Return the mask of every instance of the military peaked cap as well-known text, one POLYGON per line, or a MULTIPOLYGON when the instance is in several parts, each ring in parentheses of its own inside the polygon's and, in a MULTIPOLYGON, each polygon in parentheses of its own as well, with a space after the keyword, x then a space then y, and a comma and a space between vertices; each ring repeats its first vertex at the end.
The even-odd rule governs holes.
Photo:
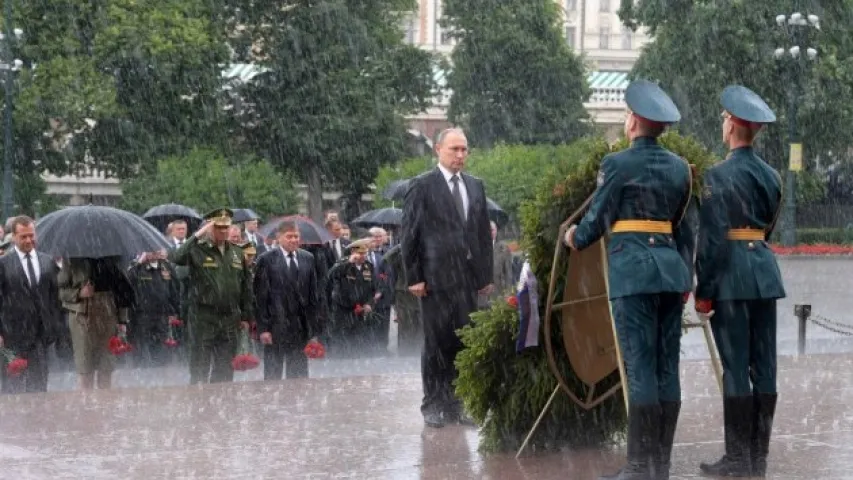
POLYGON ((231 209, 225 208, 220 208, 209 212, 203 216, 204 220, 208 220, 213 222, 214 226, 221 227, 228 227, 232 225, 233 212, 231 209))
POLYGON ((763 99, 757 94, 751 90, 743 86, 737 85, 732 85, 725 88, 721 95, 721 103, 724 109, 734 118, 736 122, 746 126, 750 123, 758 125, 772 123, 776 121, 776 115, 763 99))
POLYGON ((664 124, 671 124, 679 121, 681 118, 680 112, 670 97, 655 83, 645 80, 635 80, 628 85, 625 95, 625 100, 630 110, 636 115, 649 121, 664 124))

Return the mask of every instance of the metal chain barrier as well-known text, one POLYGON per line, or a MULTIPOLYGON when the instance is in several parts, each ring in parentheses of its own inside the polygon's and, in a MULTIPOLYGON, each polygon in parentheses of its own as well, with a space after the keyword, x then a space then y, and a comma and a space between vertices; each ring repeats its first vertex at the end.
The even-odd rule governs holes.
POLYGON ((841 322, 831 320, 825 317, 818 315, 810 315, 809 320, 813 323, 829 331, 846 336, 853 336, 853 325, 849 325, 841 322))

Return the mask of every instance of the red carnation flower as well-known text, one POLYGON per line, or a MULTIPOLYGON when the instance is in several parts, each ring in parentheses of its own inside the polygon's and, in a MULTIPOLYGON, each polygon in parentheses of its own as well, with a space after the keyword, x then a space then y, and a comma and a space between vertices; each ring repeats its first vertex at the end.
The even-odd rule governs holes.
POLYGON ((183 325, 183 321, 181 319, 177 318, 172 318, 169 322, 169 326, 174 327, 180 327, 183 325))
POLYGON ((176 339, 170 337, 170 338, 165 339, 164 344, 168 347, 177 347, 179 343, 176 339))
POLYGON ((237 355, 232 358, 232 368, 236 371, 244 371, 253 369, 260 365, 260 359, 250 352, 250 344, 248 331, 240 329, 240 347, 237 355))
POLYGON ((713 304, 711 300, 704 299, 700 299, 696 298, 695 301, 695 310, 700 313, 706 314, 713 310, 713 304))
POLYGON ((518 306, 518 300, 516 296, 508 296, 506 299, 507 304, 511 307, 513 308, 517 308, 518 306))
POLYGON ((132 346, 128 343, 124 334, 120 335, 115 335, 111 337, 108 342, 108 348, 113 355, 118 356, 132 351, 132 346))
POLYGON ((380 280, 385 281, 388 279, 388 275, 385 273, 380 273, 378 276, 380 280))
POLYGON ((7 365, 6 370, 7 374, 11 377, 17 377, 21 375, 25 372, 28 367, 28 362, 25 358, 15 357, 7 365))
POLYGON ((354 313, 357 315, 362 315, 364 311, 364 309, 362 305, 361 304, 357 304, 354 308, 354 313))
POLYGON ((325 350, 324 346, 320 343, 316 341, 313 341, 308 343, 304 349, 304 352, 309 359, 321 359, 325 357, 325 350))

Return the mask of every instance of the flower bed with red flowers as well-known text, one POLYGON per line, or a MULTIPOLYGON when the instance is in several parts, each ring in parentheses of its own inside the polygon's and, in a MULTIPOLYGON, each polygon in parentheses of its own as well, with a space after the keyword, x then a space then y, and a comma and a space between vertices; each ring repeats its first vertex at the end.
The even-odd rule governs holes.
POLYGON ((807 256, 826 256, 849 255, 853 255, 853 245, 821 244, 805 244, 788 247, 774 244, 770 246, 775 255, 786 256, 794 256, 798 255, 807 256))

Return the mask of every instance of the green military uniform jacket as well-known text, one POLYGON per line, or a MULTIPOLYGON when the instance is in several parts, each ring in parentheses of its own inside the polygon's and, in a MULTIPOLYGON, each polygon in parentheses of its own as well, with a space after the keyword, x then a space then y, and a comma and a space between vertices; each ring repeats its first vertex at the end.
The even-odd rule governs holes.
POLYGON ((692 289, 692 264, 695 238, 689 222, 680 222, 688 205, 691 178, 689 165, 682 159, 659 145, 655 138, 641 137, 635 139, 628 149, 604 156, 598 178, 598 186, 593 196, 589 210, 575 230, 574 241, 576 248, 582 250, 593 244, 609 231, 617 220, 653 220, 673 222, 673 234, 617 233, 612 235, 608 244, 608 269, 609 295, 611 299, 633 295, 672 292, 686 292, 692 289))
POLYGON ((212 242, 192 236, 179 248, 170 253, 170 260, 177 265, 188 267, 188 277, 187 282, 189 286, 188 299, 191 321, 197 318, 203 321, 211 321, 219 323, 228 320, 248 321, 253 318, 253 297, 250 268, 246 262, 241 248, 227 241, 224 250, 220 251, 212 242))
POLYGON ((357 316, 354 311, 356 305, 364 306, 369 305, 375 309, 374 295, 378 290, 378 279, 372 263, 367 262, 363 264, 360 271, 356 265, 348 261, 342 261, 335 265, 329 272, 329 285, 331 292, 331 301, 335 306, 336 320, 339 324, 348 325, 359 322, 364 316, 357 316))
POLYGON ((710 168, 704 173, 698 249, 696 262, 697 276, 696 298, 721 301, 738 300, 776 299, 785 297, 785 291, 775 256, 766 241, 727 240, 727 234, 730 229, 747 228, 765 230, 765 240, 769 238, 781 203, 781 180, 779 174, 762 160, 750 146, 733 150, 727 160, 710 168))

